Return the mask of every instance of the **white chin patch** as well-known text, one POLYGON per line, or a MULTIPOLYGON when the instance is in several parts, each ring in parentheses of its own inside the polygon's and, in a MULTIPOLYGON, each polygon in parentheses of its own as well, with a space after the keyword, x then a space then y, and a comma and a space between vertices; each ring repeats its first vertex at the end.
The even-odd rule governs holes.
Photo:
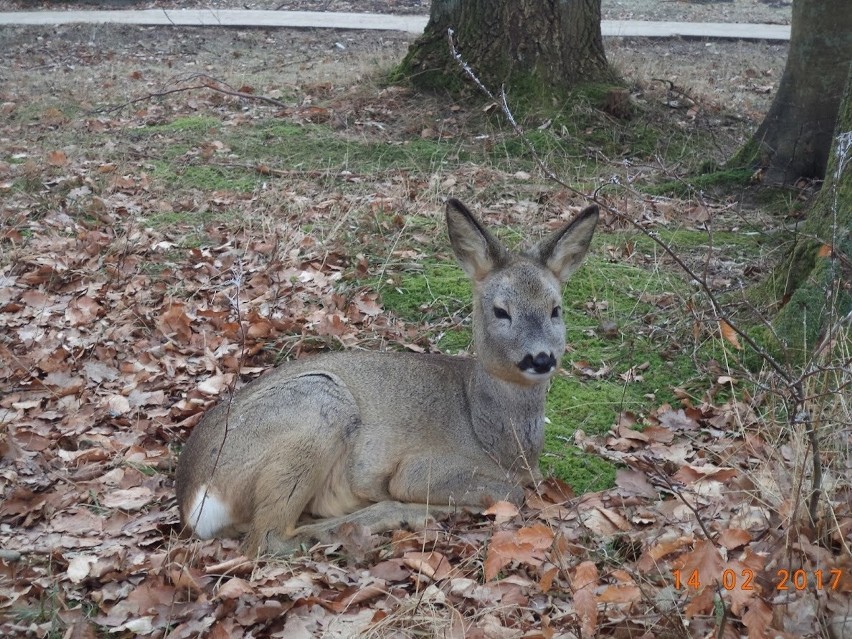
POLYGON ((187 518, 189 524, 197 536, 202 539, 209 539, 215 537, 219 531, 230 526, 232 522, 227 505, 215 495, 212 491, 208 490, 206 485, 201 485, 196 494, 187 518))
POLYGON ((527 379, 531 381, 538 382, 545 380, 552 376, 552 375, 556 368, 551 368, 548 372, 544 373, 537 373, 532 370, 526 370, 522 371, 522 375, 527 379))

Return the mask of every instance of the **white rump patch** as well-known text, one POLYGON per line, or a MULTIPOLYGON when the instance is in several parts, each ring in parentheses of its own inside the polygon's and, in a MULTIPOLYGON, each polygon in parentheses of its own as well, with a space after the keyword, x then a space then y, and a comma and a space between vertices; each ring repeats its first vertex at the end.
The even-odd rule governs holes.
POLYGON ((188 515, 188 521, 196 535, 203 539, 209 539, 215 537, 219 531, 230 526, 232 522, 228 506, 203 484, 197 491, 188 515))

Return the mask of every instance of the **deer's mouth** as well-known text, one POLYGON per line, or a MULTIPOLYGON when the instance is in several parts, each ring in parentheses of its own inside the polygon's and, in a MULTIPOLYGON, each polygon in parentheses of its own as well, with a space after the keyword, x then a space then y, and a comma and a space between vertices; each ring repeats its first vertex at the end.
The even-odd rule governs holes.
POLYGON ((518 364, 518 368, 527 376, 548 376, 556 369, 557 363, 556 357, 551 353, 540 352, 536 355, 527 354, 518 364))

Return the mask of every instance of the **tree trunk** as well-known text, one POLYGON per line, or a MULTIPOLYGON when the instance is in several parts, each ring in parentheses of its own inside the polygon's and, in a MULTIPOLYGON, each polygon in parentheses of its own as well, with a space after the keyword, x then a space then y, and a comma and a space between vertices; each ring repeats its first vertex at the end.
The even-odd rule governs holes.
POLYGON ((539 0, 433 0, 429 22, 424 33, 411 47, 399 71, 419 88, 459 90, 464 86, 463 73, 450 54, 447 38, 447 28, 453 28, 458 49, 463 58, 486 85, 496 91, 503 83, 515 96, 522 96, 534 100, 587 81, 608 81, 614 79, 604 54, 601 32, 601 0, 563 0, 556 2, 543 2, 539 0))
POLYGON ((848 0, 794 0, 792 12, 792 29, 789 53, 778 91, 768 114, 750 142, 734 161, 764 168, 763 183, 773 186, 793 185, 800 178, 822 178, 825 173, 833 131, 852 53, 852 3, 848 0))
POLYGON ((852 65, 849 65, 845 91, 841 101, 829 157, 825 182, 802 227, 802 232, 790 257, 774 276, 777 283, 775 289, 785 303, 774 322, 776 332, 785 342, 783 350, 794 360, 805 360, 819 345, 829 328, 845 317, 847 322, 852 311, 852 65))

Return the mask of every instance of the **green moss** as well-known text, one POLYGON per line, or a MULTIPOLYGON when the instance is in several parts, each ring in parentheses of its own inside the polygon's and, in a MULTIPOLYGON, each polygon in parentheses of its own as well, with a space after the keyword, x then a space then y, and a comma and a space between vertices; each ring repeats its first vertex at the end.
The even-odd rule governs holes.
POLYGON ((426 323, 458 313, 470 305, 471 289, 469 281, 463 272, 454 264, 426 262, 421 273, 404 273, 399 276, 398 281, 392 284, 383 283, 379 288, 384 306, 409 321, 426 323))
POLYGON ((217 129, 220 125, 220 121, 215 118, 207 116, 189 116, 178 118, 167 124, 149 125, 138 131, 149 133, 194 132, 207 131, 213 129, 217 129))
POLYGON ((782 343, 778 344, 773 336, 764 335, 765 343, 773 354, 792 364, 799 364, 806 361, 820 341, 822 335, 828 326, 839 317, 843 317, 852 312, 852 292, 848 287, 836 286, 843 276, 835 271, 844 265, 826 258, 816 257, 814 249, 812 266, 807 273, 807 278, 793 289, 788 301, 773 320, 773 326, 782 343), (835 290, 836 294, 833 298, 826 293, 830 290, 835 290))
POLYGON ((740 148, 734 156, 727 162, 727 166, 735 170, 740 169, 746 169, 752 172, 761 162, 760 146, 756 140, 752 137, 744 146, 740 148))
POLYGON ((440 337, 437 344, 441 351, 445 353, 454 354, 469 351, 471 346, 472 338, 471 330, 461 329, 449 330, 443 333, 440 337))
POLYGON ((697 192, 708 191, 716 191, 729 192, 743 189, 750 184, 753 173, 752 169, 742 168, 730 169, 726 168, 709 173, 701 173, 687 176, 678 180, 670 180, 656 185, 644 186, 643 191, 653 195, 662 195, 678 197, 685 197, 697 192))
POLYGON ((609 488, 615 484, 616 466, 601 458, 584 453, 570 444, 560 435, 549 429, 546 434, 544 450, 540 460, 542 472, 559 478, 571 485, 577 494, 609 488))

